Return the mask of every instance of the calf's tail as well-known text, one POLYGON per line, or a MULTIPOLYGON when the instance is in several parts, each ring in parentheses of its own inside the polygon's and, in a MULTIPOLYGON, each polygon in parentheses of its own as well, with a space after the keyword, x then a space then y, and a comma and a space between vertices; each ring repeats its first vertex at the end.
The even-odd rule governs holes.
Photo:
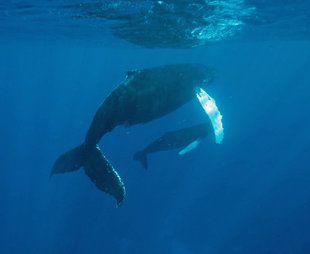
POLYGON ((145 171, 148 167, 147 155, 144 151, 140 151, 136 153, 135 153, 133 157, 134 160, 140 161, 141 165, 144 167, 145 171))

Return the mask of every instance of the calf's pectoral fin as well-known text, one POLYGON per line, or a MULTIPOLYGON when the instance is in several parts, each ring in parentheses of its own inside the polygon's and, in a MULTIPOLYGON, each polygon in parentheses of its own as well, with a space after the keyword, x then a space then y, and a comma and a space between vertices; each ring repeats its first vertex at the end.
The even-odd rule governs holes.
POLYGON ((194 149, 199 145, 200 141, 200 139, 198 139, 194 141, 188 145, 177 154, 182 155, 189 152, 190 151, 194 149))

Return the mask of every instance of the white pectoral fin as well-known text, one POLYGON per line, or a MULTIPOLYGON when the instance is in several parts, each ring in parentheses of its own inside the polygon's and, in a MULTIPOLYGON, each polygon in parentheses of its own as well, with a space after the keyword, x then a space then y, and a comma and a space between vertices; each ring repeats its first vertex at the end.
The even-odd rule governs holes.
POLYGON ((177 154, 182 155, 194 149, 199 145, 200 141, 199 139, 198 139, 194 141, 188 145, 177 154))
POLYGON ((216 143, 220 144, 224 137, 224 131, 222 121, 222 116, 217 107, 214 99, 209 95, 202 89, 200 87, 200 92, 196 93, 198 99, 201 105, 207 114, 211 121, 214 131, 216 142, 216 143))

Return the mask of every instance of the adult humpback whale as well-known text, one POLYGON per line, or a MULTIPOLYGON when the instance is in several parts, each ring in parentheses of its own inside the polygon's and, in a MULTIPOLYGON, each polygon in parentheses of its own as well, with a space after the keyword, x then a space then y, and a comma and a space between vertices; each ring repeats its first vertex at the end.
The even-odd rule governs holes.
POLYGON ((106 98, 98 109, 92 121, 83 144, 67 152, 59 157, 54 164, 50 175, 78 170, 82 165, 85 172, 97 187, 101 190, 115 197, 117 201, 117 207, 121 204, 125 196, 125 187, 120 177, 113 167, 101 152, 97 144, 103 135, 111 131, 118 125, 130 126, 135 124, 146 123, 169 113, 196 97, 197 87, 204 88, 210 84, 217 76, 215 69, 201 64, 174 64, 148 69, 129 71, 127 73, 126 79, 106 98))
POLYGON ((181 129, 174 131, 169 131, 144 148, 143 150, 139 151, 134 154, 133 159, 141 162, 142 166, 146 169, 148 168, 147 155, 151 153, 176 149, 187 147, 178 154, 183 154, 193 149, 198 145, 200 140, 205 137, 212 133, 213 131, 212 125, 210 121, 206 122, 202 123, 189 127, 181 129))

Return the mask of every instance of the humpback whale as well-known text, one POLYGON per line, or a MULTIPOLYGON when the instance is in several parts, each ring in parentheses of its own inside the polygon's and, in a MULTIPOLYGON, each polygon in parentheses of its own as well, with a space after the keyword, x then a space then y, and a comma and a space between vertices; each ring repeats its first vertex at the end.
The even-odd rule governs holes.
POLYGON ((97 187, 97 188, 114 197, 117 202, 117 207, 121 205, 125 196, 125 187, 123 182, 119 175, 101 151, 98 144, 103 135, 111 131, 117 126, 122 125, 128 127, 137 124, 146 123, 169 113, 196 97, 197 87, 204 88, 214 81, 217 77, 217 73, 214 68, 199 64, 173 64, 147 69, 128 71, 126 78, 118 87, 111 92, 98 109, 87 132, 84 142, 82 144, 60 156, 54 163, 50 176, 55 174, 75 171, 83 167, 86 174, 97 187))
POLYGON ((169 131, 157 139, 142 150, 134 154, 133 159, 141 162, 142 166, 146 169, 148 168, 148 164, 147 159, 148 154, 163 151, 176 149, 186 147, 178 154, 183 154, 197 147, 201 139, 205 137, 213 132, 212 124, 208 121, 203 123, 202 123, 189 127, 181 129, 174 131, 169 131))

